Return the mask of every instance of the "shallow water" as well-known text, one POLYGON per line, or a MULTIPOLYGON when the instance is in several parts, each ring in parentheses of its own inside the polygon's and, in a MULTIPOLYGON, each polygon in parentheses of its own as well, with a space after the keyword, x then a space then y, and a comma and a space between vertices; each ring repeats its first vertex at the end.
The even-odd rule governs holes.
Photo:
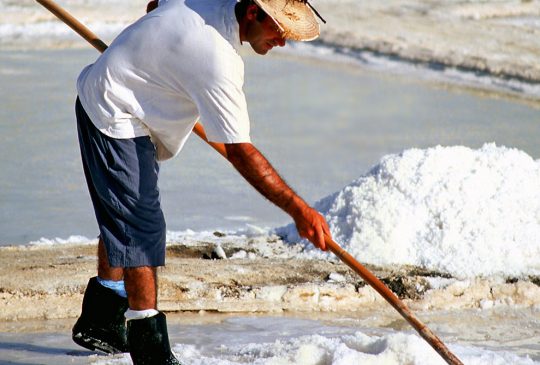
MULTIPOLYGON (((168 315, 171 342, 174 350, 185 364, 224 365, 236 364, 331 365, 356 363, 343 361, 361 359, 363 364, 409 364, 428 365, 443 364, 437 354, 392 310, 382 308, 376 312, 367 312, 360 314, 292 314, 268 316, 247 315, 192 314, 168 315)), ((502 308, 486 311, 451 311, 424 313, 418 315, 465 364, 540 364, 540 322, 537 311, 502 308)), ((12 325, 4 324, 0 336, 0 364, 130 364, 127 355, 107 356, 84 350, 71 342, 69 331, 72 320, 23 321, 12 325)))
MULTIPOLYGON (((266 58, 246 54, 246 90, 252 123, 252 140, 268 157, 291 185, 308 201, 313 202, 339 189, 363 174, 383 156, 413 147, 427 147, 437 145, 462 145, 477 148, 487 141, 520 149, 536 158, 540 157, 538 111, 534 105, 495 93, 485 94, 462 90, 434 82, 428 83, 362 68, 357 65, 280 53, 266 58)), ((49 50, 45 51, 0 51, 0 84, 8 86, 0 88, 0 167, 0 245, 21 244, 41 238, 67 237, 71 235, 95 236, 97 232, 81 170, 74 121, 75 80, 81 68, 98 56, 93 50, 49 50)), ((196 138, 192 138, 180 156, 162 165, 161 185, 162 201, 170 230, 237 229, 249 224, 272 227, 289 222, 289 218, 262 198, 240 178, 223 159, 196 138)))

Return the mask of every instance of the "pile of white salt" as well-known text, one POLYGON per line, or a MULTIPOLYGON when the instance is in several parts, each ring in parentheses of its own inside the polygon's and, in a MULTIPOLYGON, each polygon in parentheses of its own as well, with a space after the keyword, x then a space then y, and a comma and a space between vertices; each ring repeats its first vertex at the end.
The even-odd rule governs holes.
MULTIPOLYGON (((477 150, 461 146, 406 150, 402 154, 386 156, 367 173, 337 192, 317 202, 315 206, 328 220, 334 239, 361 262, 385 266, 408 264, 449 273, 457 277, 492 276, 518 276, 537 275, 540 271, 540 164, 521 150, 486 144, 477 150)), ((294 225, 276 229, 278 233, 294 243, 300 240, 294 225)), ((305 255, 319 257, 324 254, 308 245, 305 255)))

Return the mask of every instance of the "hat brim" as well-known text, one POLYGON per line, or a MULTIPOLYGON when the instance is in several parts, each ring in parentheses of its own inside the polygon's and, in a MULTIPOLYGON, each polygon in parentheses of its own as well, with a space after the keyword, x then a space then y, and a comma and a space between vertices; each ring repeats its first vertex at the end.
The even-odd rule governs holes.
POLYGON ((284 38, 299 41, 310 41, 316 39, 320 33, 320 27, 313 11, 306 2, 298 0, 252 0, 282 28, 284 38))

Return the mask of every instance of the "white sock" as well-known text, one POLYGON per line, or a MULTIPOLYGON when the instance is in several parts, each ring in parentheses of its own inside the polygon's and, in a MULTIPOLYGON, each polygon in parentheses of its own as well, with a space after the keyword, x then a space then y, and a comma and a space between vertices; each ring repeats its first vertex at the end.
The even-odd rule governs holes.
POLYGON ((134 310, 128 309, 125 313, 124 315, 127 321, 128 320, 135 320, 147 318, 152 317, 160 313, 156 309, 138 310, 134 310))

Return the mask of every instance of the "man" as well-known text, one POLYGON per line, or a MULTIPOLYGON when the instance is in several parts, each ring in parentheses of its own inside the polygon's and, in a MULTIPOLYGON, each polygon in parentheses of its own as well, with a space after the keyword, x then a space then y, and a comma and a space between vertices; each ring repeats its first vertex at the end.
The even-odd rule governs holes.
POLYGON ((318 37, 319 27, 311 7, 305 0, 223 0, 162 0, 154 11, 155 0, 149 4, 149 13, 122 32, 96 62, 83 70, 77 82, 78 95, 76 113, 83 166, 100 232, 98 248, 98 276, 90 280, 84 296, 81 315, 73 329, 73 340, 82 346, 111 353, 129 351, 134 364, 180 364, 171 352, 164 313, 157 311, 157 288, 156 267, 165 265, 165 223, 161 209, 157 184, 159 167, 158 162, 175 156, 181 149, 198 119, 203 124, 208 140, 223 147, 230 162, 259 192, 293 218, 300 234, 325 251, 324 235, 331 235, 323 217, 300 198, 282 179, 260 152, 250 142, 248 113, 243 89, 243 63, 236 49, 244 42, 249 43, 255 52, 263 55, 276 46, 284 46, 287 39, 310 40, 318 37))

